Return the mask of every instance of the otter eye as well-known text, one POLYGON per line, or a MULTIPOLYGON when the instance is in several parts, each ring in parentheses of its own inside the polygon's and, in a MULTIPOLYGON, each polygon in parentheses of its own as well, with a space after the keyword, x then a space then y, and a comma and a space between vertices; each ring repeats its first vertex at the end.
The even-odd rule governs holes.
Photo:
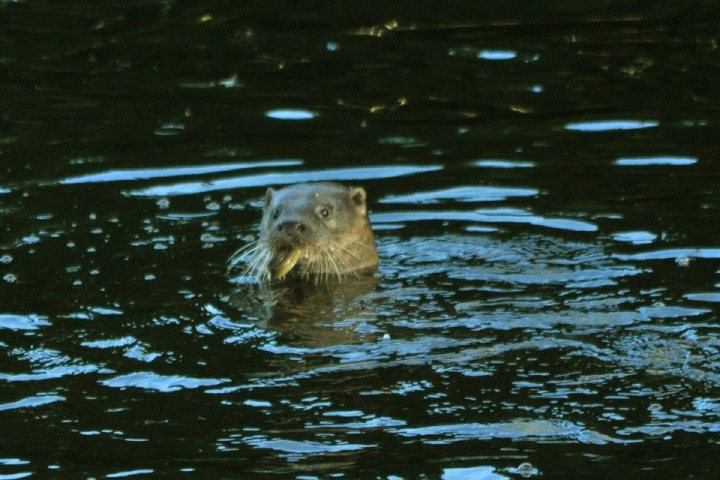
POLYGON ((319 210, 319 215, 324 218, 328 217, 330 215, 330 211, 328 208, 324 207, 319 210))

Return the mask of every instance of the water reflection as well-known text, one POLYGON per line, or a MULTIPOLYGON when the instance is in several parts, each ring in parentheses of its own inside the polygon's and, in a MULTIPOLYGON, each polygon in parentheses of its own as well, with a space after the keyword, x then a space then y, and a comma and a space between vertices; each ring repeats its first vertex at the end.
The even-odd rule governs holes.
POLYGON ((480 168, 497 168, 501 169, 508 168, 532 168, 536 166, 535 162, 525 161, 506 160, 498 159, 483 159, 472 162, 473 165, 480 168))
MULTIPOLYGON (((335 280, 321 281, 317 284, 298 282, 242 287, 232 292, 229 298, 229 304, 245 318, 250 317, 256 326, 279 334, 277 341, 282 343, 273 348, 274 353, 283 354, 283 346, 317 348, 372 341, 377 337, 378 331, 375 325, 378 306, 372 294, 379 284, 379 276, 371 274, 362 274, 356 277, 350 277, 341 282, 335 280)), ((233 337, 227 341, 242 341, 233 337)), ((291 347, 287 353, 296 351, 291 347)))
POLYGON ((697 163, 697 158, 693 157, 682 157, 662 156, 660 157, 627 157, 619 158, 614 161, 614 164, 620 166, 652 166, 656 165, 673 166, 682 166, 693 165, 697 163))
POLYGON ((183 167, 154 168, 127 170, 117 170, 66 178, 58 182, 64 184, 98 183, 124 181, 133 181, 172 177, 203 175, 247 169, 298 166, 303 164, 302 160, 296 159, 288 159, 286 160, 272 160, 257 162, 252 162, 212 165, 202 165, 183 167))
POLYGON ((627 120, 597 120, 599 121, 576 122, 566 124, 565 129, 574 131, 593 132, 600 132, 618 130, 630 130, 651 128, 659 126, 659 122, 655 121, 627 120))
POLYGON ((619 242, 630 243, 636 245, 643 245, 653 243, 657 239, 657 235, 651 232, 643 231, 627 231, 625 232, 617 232, 612 235, 613 239, 619 242))
POLYGON ((266 117, 281 120, 308 120, 316 118, 318 115, 317 113, 309 110, 297 109, 274 109, 266 112, 266 117))
POLYGON ((449 189, 426 192, 420 192, 408 195, 391 195, 380 199, 380 203, 414 203, 419 204, 438 203, 439 200, 451 200, 465 202, 487 202, 502 201, 512 197, 532 197, 539 194, 538 189, 526 188, 492 187, 475 187, 468 186, 464 187, 454 187, 449 189))
POLYGON ((521 224, 537 226, 548 228, 581 232, 593 232, 598 230, 597 226, 589 222, 571 219, 541 217, 524 210, 508 208, 480 209, 473 211, 400 211, 374 214, 370 216, 373 221, 380 224, 389 223, 401 223, 425 221, 452 221, 509 224, 521 224))
POLYGON ((5 28, 0 30, 4 93, 0 127, 0 232, 0 423, 7 434, 0 443, 0 478, 102 478, 191 476, 195 478, 500 478, 585 476, 715 478, 719 412, 720 356, 717 144, 717 10, 711 1, 688 6, 670 0, 649 13, 646 2, 629 2, 611 12, 604 3, 563 9, 547 2, 530 10, 496 2, 465 2, 461 8, 424 10, 411 3, 368 4, 360 10, 287 5, 113 0, 94 4, 0 1, 5 28), (377 276, 330 285, 257 284, 226 277, 224 259, 256 233, 263 187, 315 180, 359 181, 368 191, 381 260, 377 276))
POLYGON ((441 166, 432 165, 428 166, 410 165, 395 166, 387 165, 379 165, 374 167, 364 167, 295 172, 276 172, 232 178, 224 178, 202 182, 193 182, 131 190, 127 193, 132 196, 168 196, 187 195, 224 190, 239 189, 252 187, 278 185, 317 181, 355 181, 399 177, 442 170, 441 166))

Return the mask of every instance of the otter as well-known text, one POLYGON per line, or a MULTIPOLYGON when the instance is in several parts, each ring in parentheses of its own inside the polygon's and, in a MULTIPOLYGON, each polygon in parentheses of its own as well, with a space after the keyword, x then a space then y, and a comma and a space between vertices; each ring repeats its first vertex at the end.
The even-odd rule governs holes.
POLYGON ((227 262, 230 270, 249 257, 244 275, 258 278, 263 281, 282 280, 287 276, 305 279, 326 280, 333 277, 341 280, 349 274, 373 270, 379 262, 374 237, 368 217, 366 202, 366 191, 361 187, 349 187, 333 182, 316 182, 292 185, 279 189, 267 188, 265 198, 259 238, 235 252, 227 262))

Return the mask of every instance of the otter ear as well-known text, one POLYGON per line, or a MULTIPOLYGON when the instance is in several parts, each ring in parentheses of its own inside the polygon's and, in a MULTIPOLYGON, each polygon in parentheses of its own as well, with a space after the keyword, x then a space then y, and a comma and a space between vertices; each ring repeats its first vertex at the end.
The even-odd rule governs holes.
POLYGON ((265 201, 264 199, 265 205, 266 206, 268 206, 270 203, 272 199, 272 195, 276 192, 272 187, 270 187, 266 190, 265 197, 265 201))
POLYGON ((365 190, 361 187, 351 187, 349 192, 350 198, 355 207, 363 213, 365 213, 366 209, 366 199, 367 195, 365 190))

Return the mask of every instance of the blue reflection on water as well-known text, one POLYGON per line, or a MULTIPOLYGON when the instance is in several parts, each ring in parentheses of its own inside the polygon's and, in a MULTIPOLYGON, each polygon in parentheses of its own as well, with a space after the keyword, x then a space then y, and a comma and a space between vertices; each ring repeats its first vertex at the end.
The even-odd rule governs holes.
POLYGON ((696 157, 668 156, 651 156, 647 157, 622 157, 615 160, 613 165, 622 166, 684 166, 696 164, 698 160, 696 157))
POLYGON ((675 259, 679 257, 685 257, 707 259, 716 259, 720 258, 720 248, 678 248, 670 249, 660 250, 630 254, 616 254, 615 257, 621 260, 637 260, 641 261, 648 260, 656 260, 675 259))
POLYGON ((309 110, 301 109, 274 109, 266 112, 266 116, 270 118, 281 120, 309 120, 317 117, 318 113, 309 110))
POLYGON ((183 167, 175 167, 132 169, 119 169, 67 178, 59 181, 62 184, 99 183, 107 182, 128 181, 172 177, 200 175, 263 167, 267 168, 272 167, 293 166, 302 165, 303 161, 299 159, 282 159, 253 162, 243 162, 227 164, 207 165, 199 165, 183 167))
POLYGON ((477 57, 486 60, 496 60, 494 61, 503 60, 509 60, 513 59, 517 57, 517 52, 509 50, 482 50, 477 53, 477 57))
POLYGON ((583 232, 594 232, 599 229, 595 224, 585 221, 572 219, 552 217, 545 217, 533 214, 527 211, 513 208, 500 208, 496 209, 482 209, 474 211, 403 211, 371 214, 371 221, 379 223, 402 223, 420 221, 453 221, 506 224, 524 224, 556 229, 583 232))
POLYGON ((622 232, 617 232, 612 235, 613 239, 619 242, 629 243, 637 245, 644 244, 648 244, 653 242, 657 239, 657 235, 651 232, 645 231, 626 231, 622 232))
POLYGON ((607 120, 603 121, 593 121, 568 123, 564 126, 566 130, 576 131, 595 132, 618 130, 626 130, 650 128, 659 126, 659 122, 655 121, 625 120, 607 120))
POLYGON ((284 185, 303 182, 339 180, 361 180, 387 178, 417 174, 440 170, 444 167, 437 165, 422 166, 412 165, 404 165, 400 166, 381 166, 319 170, 300 172, 278 172, 199 182, 192 182, 169 185, 156 186, 143 189, 132 190, 126 195, 137 196, 170 196, 194 194, 229 189, 276 185, 284 185))
POLYGON ((451 200, 463 202, 488 202, 505 200, 511 197, 530 197, 538 195, 539 191, 533 188, 478 186, 461 186, 440 190, 424 192, 420 192, 403 195, 389 195, 379 201, 382 203, 408 203, 417 204, 438 203, 439 200, 451 200))
POLYGON ((8 403, 0 404, 0 411, 38 407, 52 403, 65 401, 65 397, 57 395, 39 395, 37 396, 27 397, 17 401, 8 403))
POLYGON ((496 473, 494 468, 489 466, 478 466, 476 467, 454 468, 447 468, 443 469, 442 480, 507 480, 511 477, 509 477, 496 473))
POLYGON ((497 159, 483 159, 481 160, 477 160, 471 163, 473 166, 483 168, 496 168, 500 169, 521 168, 531 168, 535 167, 535 163, 531 161, 520 161, 497 159))

